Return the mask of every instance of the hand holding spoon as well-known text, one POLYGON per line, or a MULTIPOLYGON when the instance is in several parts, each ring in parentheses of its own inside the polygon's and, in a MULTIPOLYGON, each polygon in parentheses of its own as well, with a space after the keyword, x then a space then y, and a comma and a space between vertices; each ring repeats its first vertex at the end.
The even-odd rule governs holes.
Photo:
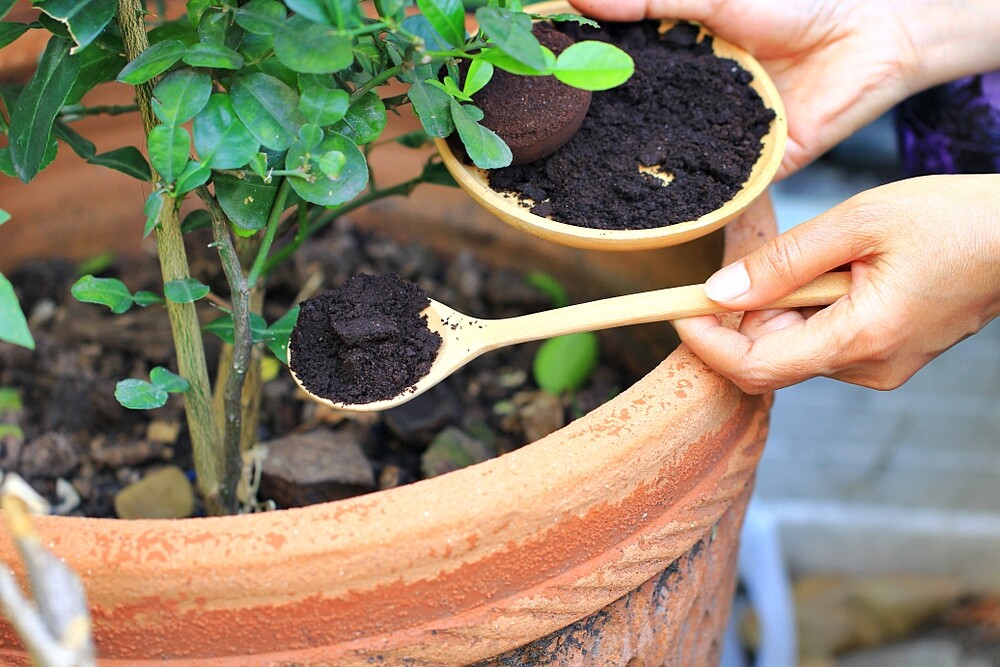
MULTIPOLYGON (((312 399, 335 408, 354 411, 381 411, 401 405, 431 388, 481 354, 503 347, 572 333, 728 312, 725 308, 705 296, 703 285, 689 285, 614 297, 516 317, 501 319, 482 319, 469 316, 433 300, 423 313, 427 318, 427 327, 441 336, 442 342, 430 370, 421 378, 392 398, 364 403, 344 403, 333 401, 310 392, 292 370, 293 378, 312 399)), ((769 304, 766 308, 791 308, 829 305, 848 292, 851 280, 849 272, 837 272, 823 275, 781 299, 769 304)))
MULTIPOLYGON (((428 373, 393 398, 361 404, 338 403, 310 393, 292 371, 293 378, 311 398, 334 408, 356 411, 381 411, 401 405, 429 389, 483 353, 510 345, 550 338, 565 334, 727 312, 724 308, 704 295, 703 285, 689 285, 614 297, 506 319, 480 319, 463 314, 433 300, 425 311, 428 327, 442 336, 442 344, 428 373)), ((835 272, 823 275, 781 299, 771 304, 767 308, 790 308, 829 305, 847 293, 851 282, 850 272, 835 272)))

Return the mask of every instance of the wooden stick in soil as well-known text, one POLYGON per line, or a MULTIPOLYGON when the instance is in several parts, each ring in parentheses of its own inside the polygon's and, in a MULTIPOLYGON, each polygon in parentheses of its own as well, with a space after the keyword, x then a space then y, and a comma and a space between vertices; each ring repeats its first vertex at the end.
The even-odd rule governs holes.
MULTIPOLYGON (((228 478, 238 478, 240 460, 228 461, 223 448, 221 436, 213 411, 210 383, 197 313, 193 303, 175 303, 167 300, 167 308, 177 357, 178 371, 191 385, 184 395, 185 410, 191 439, 198 487, 210 514, 216 515, 235 512, 235 480, 232 488, 225 488, 228 478), (236 465, 235 477, 229 470, 236 465)), ((156 238, 163 282, 186 278, 190 276, 177 208, 172 201, 166 201, 159 215, 156 238)), ((117 15, 127 59, 131 61, 149 45, 143 20, 143 8, 140 0, 119 0, 117 15)), ((136 85, 136 94, 146 135, 157 125, 151 106, 151 84, 136 85)))

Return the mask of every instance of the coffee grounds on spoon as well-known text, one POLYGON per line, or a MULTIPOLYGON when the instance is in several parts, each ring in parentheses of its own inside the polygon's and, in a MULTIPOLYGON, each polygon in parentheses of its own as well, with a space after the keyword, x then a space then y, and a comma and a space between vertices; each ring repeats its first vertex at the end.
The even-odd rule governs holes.
POLYGON ((429 371, 442 342, 440 335, 428 328, 426 315, 420 313, 431 303, 422 288, 393 274, 379 275, 360 274, 345 281, 340 287, 327 291, 303 301, 289 341, 291 369, 302 385, 312 394, 338 403, 358 405, 394 398, 410 388, 429 371))
POLYGON ((531 212, 568 224, 597 229, 649 229, 696 219, 722 206, 741 190, 761 152, 761 141, 775 115, 749 85, 753 76, 733 60, 714 55, 709 35, 698 42, 698 26, 681 22, 661 36, 657 20, 621 24, 604 23, 600 29, 572 24, 558 24, 575 40, 595 39, 614 43, 632 56, 637 67, 632 78, 620 87, 594 93, 583 126, 569 142, 554 153, 533 163, 487 171, 491 188, 532 200, 531 212), (639 171, 639 166, 672 179, 667 185, 657 176, 639 171))

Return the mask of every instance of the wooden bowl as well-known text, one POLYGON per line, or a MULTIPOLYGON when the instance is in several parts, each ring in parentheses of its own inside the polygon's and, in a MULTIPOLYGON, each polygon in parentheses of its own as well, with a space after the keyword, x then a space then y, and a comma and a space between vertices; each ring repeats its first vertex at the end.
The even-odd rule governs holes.
MULTIPOLYGON (((629 230, 594 229, 561 222, 533 214, 512 194, 499 192, 491 188, 485 171, 465 162, 452 151, 445 140, 436 139, 436 145, 446 167, 462 188, 478 203, 502 220, 523 231, 569 246, 589 249, 615 251, 652 249, 680 244, 715 231, 740 215, 770 184, 782 160, 787 137, 787 122, 782 102, 775 86, 759 62, 742 49, 713 35, 713 51, 720 57, 733 59, 754 76, 750 85, 761 97, 765 106, 774 111, 776 116, 762 142, 762 151, 742 189, 722 206, 696 219, 651 229, 629 230)), ((531 11, 541 15, 574 11, 567 2, 545 2, 530 6, 531 11)), ((663 21, 665 30, 676 21, 663 21)))

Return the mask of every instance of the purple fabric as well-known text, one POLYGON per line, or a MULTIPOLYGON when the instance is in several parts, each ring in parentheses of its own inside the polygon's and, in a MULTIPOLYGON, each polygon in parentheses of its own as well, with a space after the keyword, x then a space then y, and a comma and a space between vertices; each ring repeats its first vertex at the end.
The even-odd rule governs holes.
POLYGON ((964 78, 925 91, 902 102, 896 109, 896 123, 898 143, 903 169, 907 176, 964 173, 994 173, 1000 171, 1000 71, 964 78))

